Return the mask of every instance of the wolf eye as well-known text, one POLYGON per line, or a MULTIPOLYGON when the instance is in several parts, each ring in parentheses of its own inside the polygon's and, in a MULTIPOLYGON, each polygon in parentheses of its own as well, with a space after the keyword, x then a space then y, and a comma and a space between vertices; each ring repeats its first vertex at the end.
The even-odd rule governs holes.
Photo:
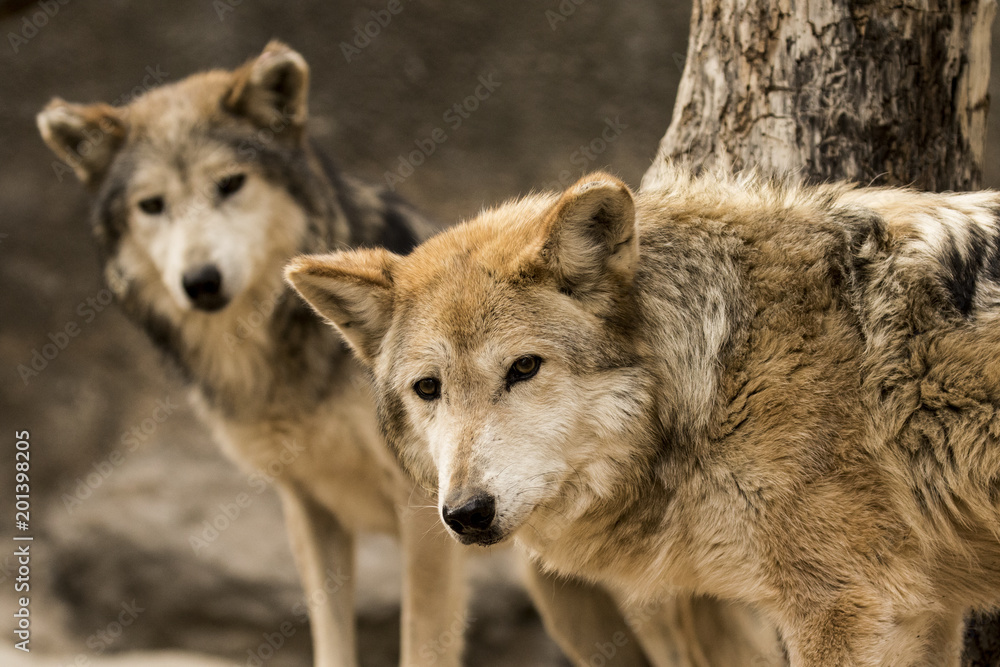
POLYGON ((219 195, 223 198, 227 198, 241 189, 245 181, 245 174, 239 173, 227 176, 218 181, 216 185, 219 195))
POLYGON ((142 211, 150 215, 158 215, 162 213, 165 207, 164 201, 161 195, 144 199, 139 202, 139 206, 142 211))
POLYGON ((541 358, 533 355, 526 355, 516 360, 510 368, 507 374, 507 381, 508 387, 512 384, 532 378, 536 375, 542 362, 541 358))
POLYGON ((434 378, 424 378, 417 381, 413 386, 414 390, 419 397, 427 401, 434 400, 440 397, 440 393, 441 385, 440 381, 434 378))

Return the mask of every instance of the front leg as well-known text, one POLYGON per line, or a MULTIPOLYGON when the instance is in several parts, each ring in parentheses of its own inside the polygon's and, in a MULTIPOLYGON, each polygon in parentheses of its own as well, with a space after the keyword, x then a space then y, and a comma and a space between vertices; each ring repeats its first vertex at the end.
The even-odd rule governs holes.
POLYGON ((801 619, 786 631, 791 667, 819 667, 827 665, 842 665, 846 667, 959 667, 962 647, 963 616, 960 610, 951 613, 929 612, 907 616, 896 613, 889 609, 878 609, 876 605, 854 604, 819 614, 811 614, 801 619))
POLYGON ((548 633, 574 665, 586 667, 596 664, 625 667, 644 667, 650 664, 640 644, 622 614, 616 601, 602 588, 579 579, 560 576, 544 572, 537 564, 530 560, 526 565, 525 583, 548 633))
POLYGON ((925 665, 939 665, 943 667, 959 667, 961 663, 964 644, 965 626, 965 617, 964 610, 957 610, 949 614, 942 614, 930 620, 928 625, 921 637, 926 650, 926 656, 925 665))
POLYGON ((418 489, 413 492, 409 504, 399 510, 400 534, 403 563, 401 666, 408 667, 435 665, 441 667, 457 667, 461 666, 465 632, 471 621, 466 608, 467 600, 465 573, 465 548, 449 536, 439 517, 435 504, 418 489))
POLYGON ((353 538, 333 514, 298 489, 279 486, 285 520, 309 611, 314 659, 314 667, 356 667, 354 593, 354 549, 353 538))
POLYGON ((840 667, 881 667, 880 662, 871 654, 866 661, 862 648, 872 639, 874 623, 866 617, 859 605, 848 605, 825 610, 818 605, 813 609, 803 609, 804 613, 797 614, 783 623, 782 635, 785 640, 791 667, 824 667, 831 664, 840 667))
POLYGON ((734 665, 753 667, 787 667, 787 662, 777 629, 752 607, 710 597, 680 593, 627 610, 628 618, 653 663, 659 667, 720 667, 734 665))

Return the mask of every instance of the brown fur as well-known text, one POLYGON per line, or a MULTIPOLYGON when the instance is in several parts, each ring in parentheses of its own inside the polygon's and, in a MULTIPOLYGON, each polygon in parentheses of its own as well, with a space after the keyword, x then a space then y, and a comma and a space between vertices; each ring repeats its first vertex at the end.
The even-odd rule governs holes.
POLYGON ((496 497, 497 516, 488 530, 459 536, 466 542, 490 543, 513 536, 549 568, 609 583, 640 599, 662 596, 675 588, 753 603, 779 625, 792 665, 957 665, 964 611, 1000 601, 1000 327, 1000 261, 999 196, 993 192, 942 195, 838 185, 819 187, 674 173, 664 190, 636 195, 606 173, 589 175, 558 198, 544 194, 502 206, 429 240, 407 258, 356 252, 295 260, 287 275, 348 338, 373 366, 382 427, 405 465, 446 503, 474 492, 496 497), (543 359, 538 375, 510 387, 502 383, 509 362, 526 353, 543 359), (440 399, 416 398, 411 384, 423 376, 441 381, 440 399))
MULTIPOLYGON (((333 168, 311 144, 306 133, 309 69, 301 54, 275 41, 235 71, 211 70, 152 90, 122 107, 71 104, 54 99, 37 118, 43 139, 94 193, 93 226, 105 264, 105 275, 123 310, 177 364, 191 383, 194 402, 228 454, 241 464, 275 478, 300 575, 309 601, 315 666, 355 666, 353 536, 365 530, 398 535, 403 556, 401 665, 459 665, 464 644, 453 629, 465 611, 463 550, 446 535, 435 508, 392 459, 379 434, 365 372, 339 340, 282 282, 282 266, 297 252, 324 252, 336 247, 383 246, 404 253, 432 227, 409 206, 389 192, 361 184, 333 168), (199 307, 183 286, 183 273, 208 262, 218 266, 226 304, 210 310, 199 307), (228 195, 217 188, 224 180, 239 175, 241 185, 228 195), (150 197, 162 200, 158 212, 142 208, 150 197)), ((582 664, 593 648, 591 638, 622 632, 630 638, 614 664, 646 664, 613 599, 596 587, 534 574, 553 589, 536 597, 540 611, 562 647, 582 664), (559 634, 572 614, 579 632, 559 634), (561 592, 564 585, 574 590, 571 599, 561 592)))

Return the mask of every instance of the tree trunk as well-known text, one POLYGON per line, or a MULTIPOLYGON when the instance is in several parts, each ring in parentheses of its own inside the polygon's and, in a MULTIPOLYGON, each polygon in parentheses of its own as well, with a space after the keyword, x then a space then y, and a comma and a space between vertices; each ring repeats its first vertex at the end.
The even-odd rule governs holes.
POLYGON ((795 171, 809 181, 845 179, 891 185, 910 184, 926 190, 962 190, 980 187, 984 152, 990 59, 990 27, 996 10, 996 0, 875 0, 871 2, 760 0, 694 0, 688 54, 670 126, 643 184, 655 179, 665 159, 686 160, 697 170, 718 163, 738 169, 754 165, 765 173, 795 171))
MULTIPOLYGON (((764 174, 793 172, 809 183, 845 179, 867 184, 906 185, 933 191, 975 189, 981 186, 985 141, 992 23, 997 0, 807 0, 694 0, 687 58, 670 126, 661 142, 656 159, 642 180, 643 189, 657 185, 669 160, 697 170, 718 166, 735 169, 755 168, 764 174)), ((963 663, 966 667, 1000 665, 1000 615, 976 614, 968 625, 963 663)), ((691 653, 704 652, 712 663, 712 644, 703 641, 691 653)), ((774 664, 748 654, 745 664, 774 664)), ((690 603, 680 600, 669 603, 682 607, 690 603)))

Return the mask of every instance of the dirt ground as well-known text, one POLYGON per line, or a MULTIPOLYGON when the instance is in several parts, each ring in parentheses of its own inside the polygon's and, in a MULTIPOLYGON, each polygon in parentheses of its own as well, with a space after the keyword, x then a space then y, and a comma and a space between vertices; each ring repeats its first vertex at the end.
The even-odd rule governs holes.
MULTIPOLYGON (((53 95, 80 102, 123 100, 140 91, 149 71, 171 82, 204 68, 236 66, 276 36, 302 52, 312 66, 311 135, 345 170, 376 183, 442 122, 443 113, 474 92, 480 76, 491 76, 501 84, 398 189, 435 219, 450 223, 506 198, 605 166, 636 187, 669 122, 686 46, 689 9, 687 1, 513 0, 505 3, 409 2, 364 46, 347 58, 342 49, 387 1, 289 3, 212 0, 74 2, 49 0, 50 17, 35 2, 0 2, 0 13, 19 3, 26 8, 0 19, 0 274, 0 378, 0 539, 12 545, 13 432, 29 429, 32 455, 32 653, 29 659, 10 650, 15 581, 13 547, 0 548, 0 605, 4 619, 0 661, 4 665, 176 665, 262 664, 277 667, 309 665, 308 629, 292 611, 301 599, 276 500, 272 493, 260 494, 207 548, 194 552, 189 539, 247 486, 247 474, 222 457, 188 407, 181 382, 113 306, 106 305, 88 225, 86 194, 72 176, 57 171, 35 128, 34 115, 53 95), (72 323, 80 329, 38 375, 24 380, 16 369, 72 323), (593 159, 579 150, 599 136, 609 121, 624 127, 619 137, 593 159), (139 427, 143 446, 118 460, 122 436, 139 427), (175 406, 163 422, 150 421, 159 401, 175 406), (273 650, 274 632, 289 620, 294 630, 273 650), (181 651, 152 658, 134 651, 181 651)), ((487 667, 564 664, 519 586, 516 559, 504 551, 481 555, 470 569, 474 598, 466 664, 487 667)), ((394 665, 398 654, 399 555, 391 539, 371 535, 361 543, 358 608, 362 664, 371 667, 394 665)), ((987 185, 1000 186, 995 130, 991 135, 987 185)))

